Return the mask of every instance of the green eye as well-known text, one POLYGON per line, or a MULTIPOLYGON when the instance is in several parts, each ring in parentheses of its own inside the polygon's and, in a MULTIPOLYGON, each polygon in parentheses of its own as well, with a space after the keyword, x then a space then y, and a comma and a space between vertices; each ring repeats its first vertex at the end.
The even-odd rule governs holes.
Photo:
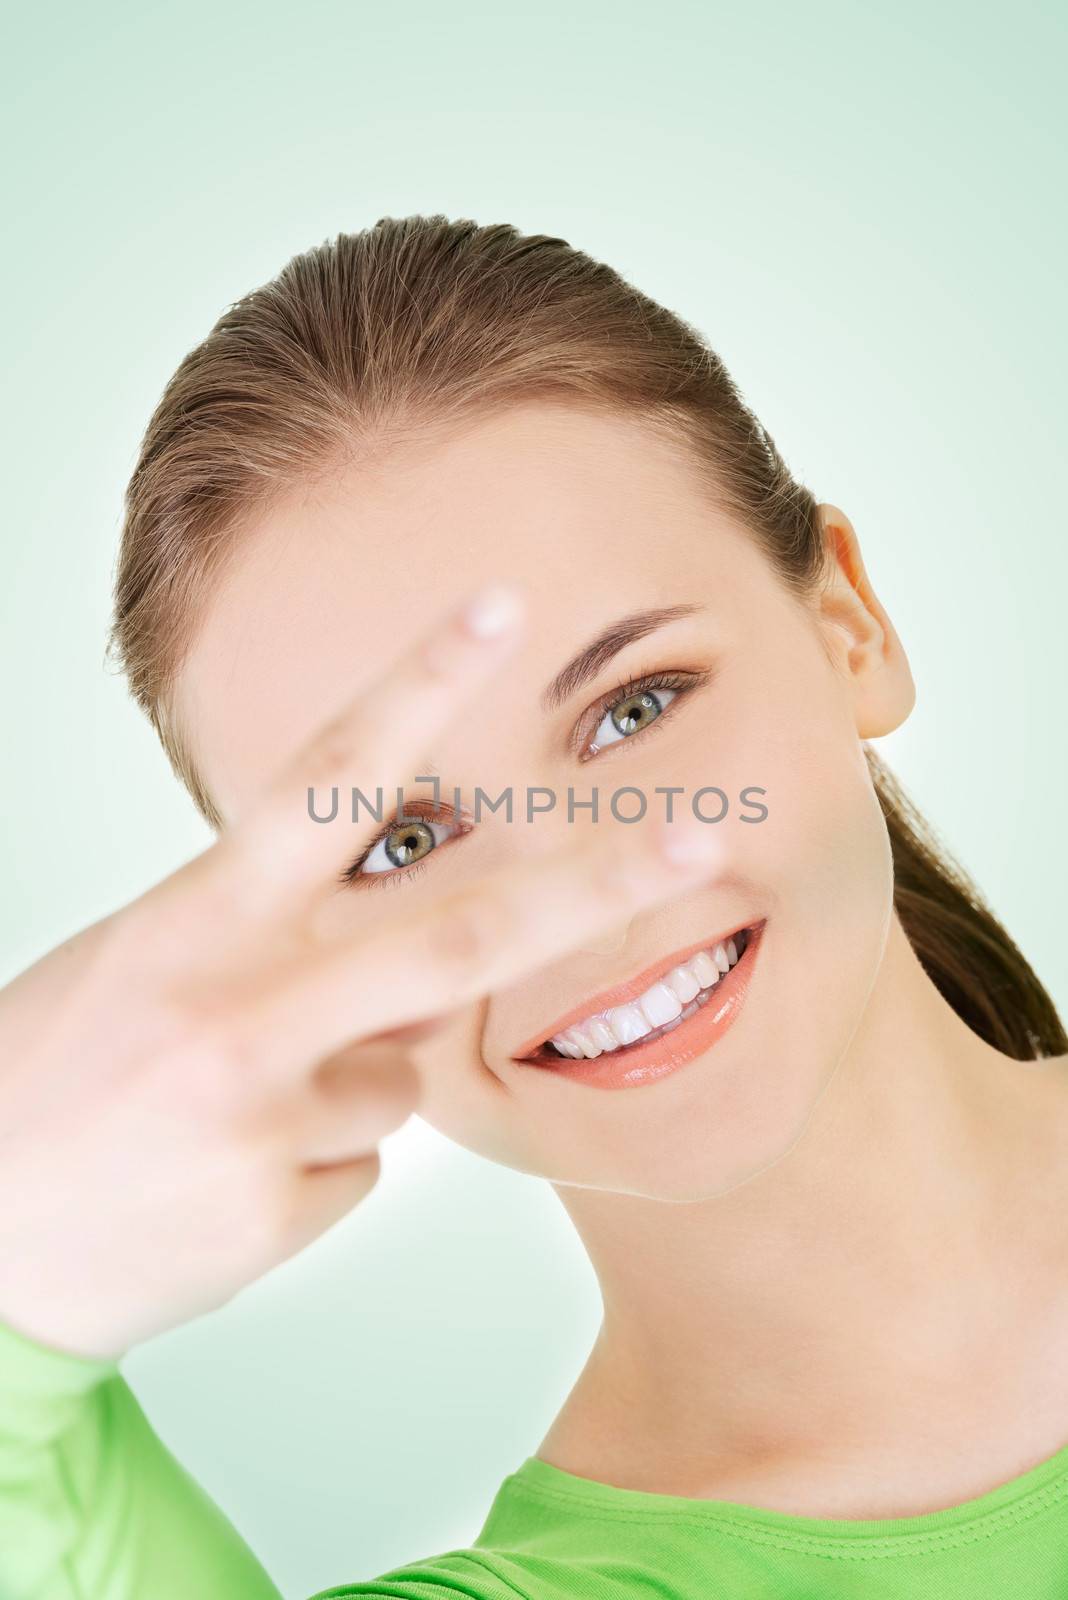
MULTIPOLYGON (((351 884, 363 877, 404 880, 409 873, 415 878, 432 852, 453 837, 470 831, 470 820, 460 811, 450 809, 450 822, 417 815, 403 821, 397 820, 373 843, 364 856, 351 864, 340 876, 341 884, 351 884)), ((617 686, 613 701, 600 700, 596 710, 591 709, 591 716, 605 710, 582 756, 595 754, 606 745, 622 742, 659 719, 674 700, 710 680, 712 673, 708 670, 677 675, 646 675, 617 686)))
POLYGON ((589 748, 594 751, 626 738, 639 731, 660 716, 678 691, 668 688, 638 690, 629 694, 617 701, 609 708, 594 732, 589 748))
POLYGON ((448 824, 416 818, 396 825, 376 843, 360 866, 360 873, 383 873, 415 864, 431 853, 453 831, 448 824))

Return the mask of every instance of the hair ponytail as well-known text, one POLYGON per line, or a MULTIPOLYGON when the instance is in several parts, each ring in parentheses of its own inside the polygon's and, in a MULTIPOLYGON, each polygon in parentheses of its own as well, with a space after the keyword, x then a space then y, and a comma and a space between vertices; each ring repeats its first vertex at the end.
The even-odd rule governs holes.
POLYGON ((893 855, 895 908, 915 953, 942 995, 973 1031, 1008 1056, 1021 1060, 1068 1054, 1068 1038, 1046 990, 966 873, 936 838, 933 831, 874 751, 865 749, 874 787, 887 823, 893 855))

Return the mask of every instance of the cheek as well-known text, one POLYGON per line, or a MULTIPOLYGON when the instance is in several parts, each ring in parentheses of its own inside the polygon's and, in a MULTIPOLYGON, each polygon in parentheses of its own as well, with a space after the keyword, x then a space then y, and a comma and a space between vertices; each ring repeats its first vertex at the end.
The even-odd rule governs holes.
POLYGON ((775 699, 775 714, 766 720, 762 752, 750 746, 744 762, 766 773, 768 820, 748 830, 760 837, 755 866, 784 898, 784 911, 820 941, 820 961, 834 964, 839 946, 856 938, 866 950, 884 938, 893 889, 892 863, 887 831, 846 695, 832 673, 810 663, 809 671, 799 671, 775 699))
MULTIPOLYGON (((777 655, 767 651, 747 661, 741 692, 732 697, 737 717, 728 719, 729 777, 740 786, 758 784, 766 788, 767 821, 737 830, 758 836, 772 886, 828 913, 855 914, 870 923, 893 888, 886 829, 855 724, 850 691, 807 632, 790 635, 777 655)), ((754 861, 759 875, 759 850, 754 861)))
POLYGON ((888 834, 859 740, 811 727, 806 741, 793 749, 789 769, 782 772, 783 801, 756 832, 763 834, 763 869, 776 889, 775 1017, 770 1022, 773 1057, 792 1063, 786 1080, 790 1103, 782 1108, 784 1124, 801 1128, 817 1095, 847 1050, 875 986, 886 947, 893 907, 894 877, 888 834))
POLYGON ((845 955, 842 946, 856 940, 865 948, 883 943, 893 896, 893 867, 887 830, 859 743, 852 749, 838 750, 838 764, 820 763, 819 770, 811 770, 804 792, 796 795, 784 823, 782 844, 795 864, 792 880, 803 918, 821 938, 821 959, 834 965, 845 955))
POLYGON ((625 783, 682 786, 687 792, 717 784, 732 798, 727 835, 741 894, 769 916, 775 931, 765 959, 765 1004, 751 1016, 743 1071, 715 1086, 694 1073, 656 1101, 657 1114, 667 1119, 657 1138, 634 1130, 626 1106, 576 1101, 576 1111, 595 1113, 586 1129, 578 1115, 565 1129, 543 1118, 485 1067, 480 1050, 486 1003, 464 1009, 439 1036, 418 1046, 417 1063, 425 1091, 419 1114, 453 1142, 504 1165, 569 1181, 679 1198, 711 1193, 781 1155, 797 1135, 862 1014, 882 957, 892 907, 893 877, 886 828, 848 705, 836 680, 802 649, 799 661, 752 659, 723 675, 719 688, 629 755, 625 763, 606 762, 595 778, 605 792, 625 783), (746 786, 763 787, 769 816, 760 823, 741 824, 735 798, 746 786), (611 1112, 621 1121, 606 1156, 601 1125, 611 1112), (701 1130, 691 1143, 684 1129, 701 1130))
POLYGON ((762 823, 734 828, 735 859, 746 877, 765 891, 774 932, 776 1009, 782 1024, 773 1023, 775 1056, 795 1063, 796 1114, 800 1114, 827 1069, 847 1045, 874 985, 885 948, 893 906, 893 869, 888 834, 844 687, 821 656, 801 649, 788 664, 790 670, 750 674, 750 695, 735 697, 742 712, 731 776, 741 783, 759 783, 767 789, 768 816, 762 823))

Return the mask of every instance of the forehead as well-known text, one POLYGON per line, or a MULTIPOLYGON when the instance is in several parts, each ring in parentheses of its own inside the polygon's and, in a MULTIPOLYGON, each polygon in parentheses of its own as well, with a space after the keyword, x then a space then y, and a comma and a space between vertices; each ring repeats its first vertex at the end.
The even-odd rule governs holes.
POLYGON ((730 525, 711 506, 684 458, 639 420, 546 404, 517 408, 480 421, 447 440, 425 441, 375 461, 353 463, 282 501, 246 531, 224 577, 210 597, 174 691, 177 719, 198 770, 225 818, 245 804, 287 754, 365 683, 377 678, 425 626, 482 580, 508 579, 525 586, 531 620, 528 639, 510 671, 529 675, 532 701, 546 679, 605 623, 624 612, 688 599, 702 572, 722 571, 722 544, 730 525))

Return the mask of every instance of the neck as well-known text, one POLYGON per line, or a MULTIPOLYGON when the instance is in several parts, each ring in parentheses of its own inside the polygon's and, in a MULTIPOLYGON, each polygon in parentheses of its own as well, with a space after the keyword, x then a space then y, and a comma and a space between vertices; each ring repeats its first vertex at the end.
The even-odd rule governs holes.
POLYGON ((567 1471, 659 1492, 697 1493, 759 1463, 804 1459, 806 1452, 874 1448, 891 1437, 921 1436, 934 1397, 945 1415, 959 1398, 963 1416, 976 1411, 976 1378, 984 1363, 1006 1362, 1063 1288, 1063 1252, 1068 1062, 1015 1062, 982 1042, 952 1011, 925 973, 894 916, 884 959, 862 1022, 802 1136, 780 1160, 724 1196, 683 1204, 555 1185, 582 1238, 600 1282, 605 1318, 589 1362, 538 1454, 567 1471))

